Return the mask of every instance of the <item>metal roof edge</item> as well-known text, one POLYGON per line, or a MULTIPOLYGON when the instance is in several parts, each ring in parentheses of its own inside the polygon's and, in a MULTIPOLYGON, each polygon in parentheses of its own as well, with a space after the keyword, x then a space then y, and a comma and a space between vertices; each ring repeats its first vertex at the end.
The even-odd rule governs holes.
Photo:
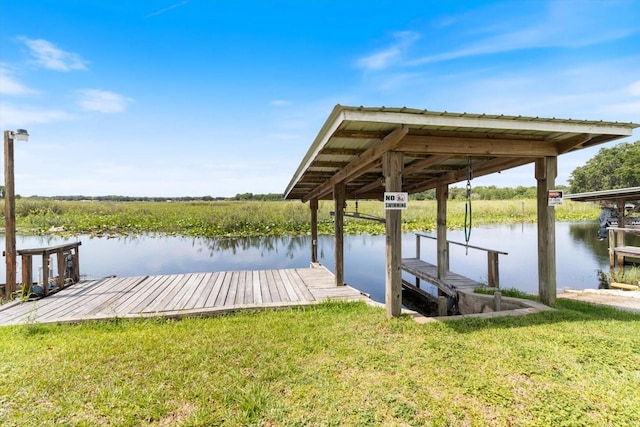
POLYGON ((499 115, 440 112, 405 108, 391 108, 383 107, 379 108, 363 107, 343 107, 345 119, 376 122, 399 123, 411 125, 431 125, 465 127, 489 127, 507 129, 520 129, 558 132, 607 134, 625 136, 631 136, 634 128, 640 127, 640 125, 632 122, 615 122, 582 120, 499 115))
POLYGON ((604 190, 589 192, 570 194, 566 194, 562 197, 565 199, 594 199, 601 198, 612 197, 612 198, 624 196, 629 194, 640 193, 640 187, 626 187, 628 188, 618 189, 604 190))
POLYGON ((288 185, 287 185, 283 198, 286 199, 291 191, 311 162, 328 141, 330 137, 342 121, 343 115, 343 111, 347 108, 339 104, 336 104, 314 140, 314 141, 306 153, 288 185))

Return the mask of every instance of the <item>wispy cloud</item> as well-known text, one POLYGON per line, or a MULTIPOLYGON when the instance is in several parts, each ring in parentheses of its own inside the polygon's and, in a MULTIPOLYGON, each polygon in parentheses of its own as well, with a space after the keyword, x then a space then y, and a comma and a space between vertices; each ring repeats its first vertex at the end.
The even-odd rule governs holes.
POLYGON ((55 109, 29 108, 19 107, 15 107, 9 104, 3 103, 0 116, 0 127, 4 128, 19 127, 27 127, 31 125, 73 120, 75 116, 67 112, 61 110, 55 109))
POLYGON ((24 85, 15 78, 14 78, 13 74, 4 64, 0 64, 0 94, 5 95, 26 95, 38 92, 24 85))
POLYGON ((176 3, 167 7, 148 14, 144 18, 148 18, 160 15, 165 13, 176 8, 183 6, 189 3, 189 0, 185 0, 178 3, 176 3))
POLYGON ((291 105, 291 101, 282 99, 271 100, 271 105, 275 107, 285 107, 291 105))
POLYGON ((116 113, 124 111, 127 105, 133 101, 132 99, 116 93, 98 89, 83 89, 76 92, 78 96, 77 104, 83 109, 87 111, 96 111, 104 113, 116 113))
POLYGON ((391 45, 377 52, 359 59, 356 63, 358 67, 360 67, 366 70, 378 70, 386 68, 401 60, 405 52, 410 48, 413 43, 421 37, 417 32, 409 31, 402 31, 393 34, 394 41, 391 45))
POLYGON ((47 69, 58 71, 86 70, 88 61, 84 60, 81 56, 75 53, 65 51, 59 48, 49 41, 42 39, 31 39, 24 37, 19 37, 19 40, 23 42, 30 50, 31 55, 39 65, 47 69))
MULTIPOLYGON (((509 11, 483 8, 454 17, 448 17, 446 24, 451 32, 455 30, 456 37, 447 43, 442 42, 428 45, 414 43, 419 37, 417 32, 411 31, 393 33, 394 41, 388 47, 363 57, 357 61, 358 65, 367 70, 382 70, 391 66, 402 67, 411 67, 469 57, 540 48, 579 48, 618 40, 637 34, 640 30, 636 23, 624 16, 624 9, 614 7, 604 8, 601 2, 585 1, 553 1, 546 4, 545 8, 536 9, 528 13, 514 13, 515 3, 491 7, 509 8, 509 11), (509 21, 501 21, 500 16, 510 15, 509 21), (437 52, 433 46, 449 46, 437 52), (616 25, 607 25, 608 22, 616 25)), ((436 23, 429 36, 423 36, 430 40, 437 36, 443 23, 436 23)))

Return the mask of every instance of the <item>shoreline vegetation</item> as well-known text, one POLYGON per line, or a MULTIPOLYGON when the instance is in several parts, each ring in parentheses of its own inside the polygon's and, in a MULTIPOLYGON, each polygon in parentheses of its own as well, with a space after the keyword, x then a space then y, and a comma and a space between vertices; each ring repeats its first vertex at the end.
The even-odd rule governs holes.
MULTIPOLYGON (((310 220, 309 205, 296 201, 204 201, 150 202, 72 201, 20 199, 16 201, 16 220, 18 233, 25 235, 39 235, 48 234, 65 235, 88 234, 98 236, 162 233, 192 237, 223 238, 265 236, 302 235, 310 234, 310 220)), ((514 199, 510 200, 477 200, 472 202, 473 214, 473 225, 504 223, 536 222, 536 201, 532 199, 514 199)), ((432 231, 436 226, 436 202, 432 200, 411 200, 407 210, 403 212, 403 232, 432 231)), ((566 201, 563 205, 555 208, 557 222, 597 220, 600 210, 595 204, 566 201)), ((346 217, 345 222, 345 234, 384 234, 384 224, 346 217)), ((457 229, 464 227, 465 203, 461 200, 449 200, 447 206, 448 228, 457 229)), ((333 201, 320 201, 318 216, 319 234, 333 234, 333 218, 330 213, 334 208, 333 201)), ((385 214, 382 201, 358 201, 358 212, 383 218, 385 214)), ((349 201, 346 211, 355 212, 355 202, 349 201)))

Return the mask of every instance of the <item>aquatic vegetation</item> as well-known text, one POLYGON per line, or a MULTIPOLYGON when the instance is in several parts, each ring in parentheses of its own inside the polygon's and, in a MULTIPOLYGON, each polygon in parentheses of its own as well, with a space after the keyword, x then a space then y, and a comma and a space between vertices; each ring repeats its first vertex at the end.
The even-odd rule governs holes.
MULTIPOLYGON (((16 203, 17 223, 21 234, 43 234, 47 233, 66 234, 90 234, 102 235, 158 232, 167 234, 200 237, 226 237, 300 235, 311 234, 309 206, 298 201, 205 201, 183 202, 128 202, 66 201, 22 199, 16 203)), ((530 222, 536 222, 536 200, 509 200, 505 201, 475 201, 473 206, 474 224, 530 222)), ((411 201, 409 209, 403 212, 403 232, 434 230, 436 225, 436 202, 431 200, 421 201, 411 201)), ((556 220, 561 221, 579 221, 597 218, 599 212, 597 206, 584 203, 565 202, 563 206, 556 208, 556 220)), ((345 218, 345 234, 383 234, 385 230, 383 223, 353 218, 345 218)), ((319 234, 332 234, 334 220, 330 213, 334 207, 331 201, 319 202, 318 223, 319 234)), ((448 227, 461 228, 464 222, 464 201, 448 201, 448 227)), ((377 201, 359 201, 357 211, 384 218, 385 212, 382 203, 377 201)), ((355 211, 354 203, 348 202, 347 211, 355 211)))

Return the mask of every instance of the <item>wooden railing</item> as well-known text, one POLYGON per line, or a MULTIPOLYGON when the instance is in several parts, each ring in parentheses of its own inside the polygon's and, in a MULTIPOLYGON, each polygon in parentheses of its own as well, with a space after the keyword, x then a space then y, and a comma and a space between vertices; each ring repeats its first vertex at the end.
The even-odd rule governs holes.
POLYGON ((618 268, 624 268, 624 261, 625 257, 628 257, 640 259, 640 247, 632 246, 626 246, 625 241, 625 237, 627 233, 640 235, 640 228, 630 228, 608 227, 609 233, 609 252, 610 268, 614 269, 617 261, 618 268))
MULTIPOLYGON (((450 253, 449 248, 451 244, 461 246, 470 249, 485 251, 487 252, 487 268, 488 272, 487 279, 487 286, 492 287, 499 288, 499 255, 508 255, 508 252, 499 251, 458 242, 447 240, 446 243, 446 253, 444 257, 445 270, 449 272, 449 255, 450 253)), ((438 237, 420 233, 416 233, 416 258, 420 260, 421 246, 421 238, 425 238, 434 240, 438 237)))
POLYGON ((66 285, 65 279, 69 279, 74 283, 78 282, 80 277, 79 260, 78 248, 81 244, 81 241, 72 243, 49 247, 17 250, 17 254, 21 256, 22 262, 22 281, 23 287, 28 287, 28 293, 30 293, 33 279, 32 270, 32 256, 37 255, 42 255, 42 281, 44 296, 49 295, 49 278, 50 256, 55 254, 57 258, 57 284, 60 290, 66 285), (71 259, 72 265, 67 266, 66 254, 71 255, 71 259))

